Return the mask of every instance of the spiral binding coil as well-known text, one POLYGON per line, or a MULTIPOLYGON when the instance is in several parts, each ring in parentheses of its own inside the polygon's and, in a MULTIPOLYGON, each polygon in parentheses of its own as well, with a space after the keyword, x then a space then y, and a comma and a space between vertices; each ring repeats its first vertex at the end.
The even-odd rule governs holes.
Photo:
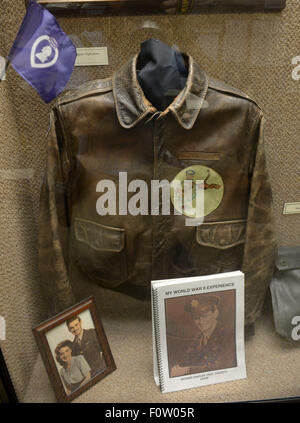
POLYGON ((159 378, 160 386, 162 392, 164 392, 165 388, 163 374, 162 354, 161 350, 160 331, 160 326, 158 308, 158 296, 159 294, 158 289, 153 289, 153 304, 154 324, 154 328, 155 338, 157 362, 159 378))

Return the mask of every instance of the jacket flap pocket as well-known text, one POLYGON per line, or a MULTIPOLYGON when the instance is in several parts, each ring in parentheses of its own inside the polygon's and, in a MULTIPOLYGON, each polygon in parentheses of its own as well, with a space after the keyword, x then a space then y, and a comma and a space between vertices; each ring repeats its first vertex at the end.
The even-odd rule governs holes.
POLYGON ((278 251, 278 255, 276 261, 276 268, 279 270, 283 270, 300 269, 300 247, 298 246, 288 246, 286 247, 280 247, 278 251))
POLYGON ((74 218, 74 228, 75 236, 77 240, 86 244, 92 248, 97 251, 106 251, 119 252, 123 250, 125 243, 125 233, 124 229, 120 228, 112 227, 93 222, 85 219, 78 218, 74 218))
POLYGON ((209 223, 205 223, 197 227, 196 236, 196 240, 198 244, 221 249, 227 249, 243 243, 245 242, 246 226, 246 220, 237 220, 233 221, 215 222, 209 223))

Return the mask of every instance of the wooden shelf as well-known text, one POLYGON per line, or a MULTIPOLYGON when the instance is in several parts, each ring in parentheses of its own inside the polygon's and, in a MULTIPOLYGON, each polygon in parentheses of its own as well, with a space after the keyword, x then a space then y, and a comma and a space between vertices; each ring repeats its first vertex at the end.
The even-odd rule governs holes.
MULTIPOLYGON (((37 0, 37 3, 41 4, 54 13, 73 14, 74 12, 79 13, 90 13, 102 15, 109 15, 153 14, 180 14, 193 13, 225 11, 241 11, 245 12, 259 10, 272 11, 278 11, 284 9, 286 0, 174 0, 171 5, 165 6, 163 0, 79 0, 75 1, 67 0, 37 0)), ((25 0, 27 5, 29 0, 25 0)))

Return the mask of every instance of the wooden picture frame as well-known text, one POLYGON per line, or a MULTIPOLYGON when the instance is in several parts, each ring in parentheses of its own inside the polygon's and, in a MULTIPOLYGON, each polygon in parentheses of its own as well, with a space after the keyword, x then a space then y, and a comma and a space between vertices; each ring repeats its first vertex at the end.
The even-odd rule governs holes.
MULTIPOLYGON (((126 15, 166 14, 170 15, 179 14, 217 12, 224 12, 235 11, 239 12, 256 11, 279 11, 285 8, 286 4, 286 0, 170 0, 166 2, 165 0, 70 0, 37 0, 37 3, 45 7, 54 14, 73 15, 80 14, 91 15, 126 15)), ((26 7, 28 4, 29 0, 25 0, 26 7)))
POLYGON ((96 305, 93 297, 89 297, 81 302, 56 315, 32 329, 48 375, 51 382, 58 402, 70 402, 115 370, 116 366, 108 343, 106 335, 99 316, 97 312, 96 305))

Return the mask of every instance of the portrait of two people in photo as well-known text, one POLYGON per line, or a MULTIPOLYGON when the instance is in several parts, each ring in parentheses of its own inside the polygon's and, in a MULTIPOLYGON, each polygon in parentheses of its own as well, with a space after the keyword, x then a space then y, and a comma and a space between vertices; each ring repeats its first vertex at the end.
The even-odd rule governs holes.
POLYGON ((67 394, 70 394, 85 384, 106 367, 102 349, 99 342, 95 328, 83 329, 83 322, 80 316, 76 315, 65 321, 60 327, 64 325, 69 334, 73 335, 73 340, 65 339, 59 342, 56 346, 54 351, 56 360, 60 368, 59 372, 67 394))

